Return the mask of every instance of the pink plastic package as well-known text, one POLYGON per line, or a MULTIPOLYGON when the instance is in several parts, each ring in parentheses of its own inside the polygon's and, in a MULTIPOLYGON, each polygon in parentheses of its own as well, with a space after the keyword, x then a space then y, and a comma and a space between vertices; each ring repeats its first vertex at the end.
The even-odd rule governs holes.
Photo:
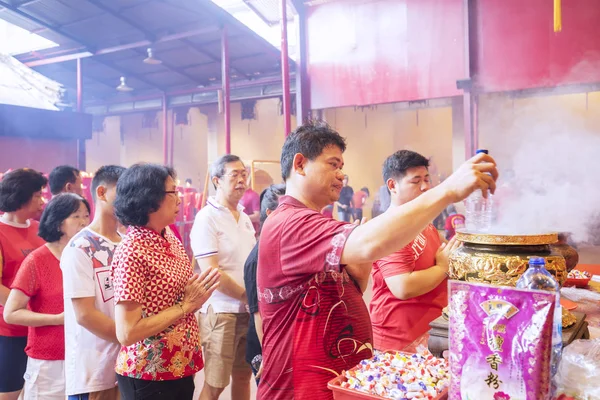
POLYGON ((449 282, 449 340, 451 381, 449 392, 449 400, 542 400, 550 398, 550 366, 552 326, 555 300, 554 293, 454 281, 449 282))

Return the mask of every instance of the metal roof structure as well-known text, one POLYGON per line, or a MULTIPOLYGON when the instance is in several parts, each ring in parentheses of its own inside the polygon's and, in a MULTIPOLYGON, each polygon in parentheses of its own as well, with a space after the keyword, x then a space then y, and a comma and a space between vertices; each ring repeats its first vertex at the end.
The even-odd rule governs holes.
POLYGON ((77 58, 81 59, 84 105, 128 102, 132 98, 159 98, 163 93, 184 94, 204 93, 221 88, 222 26, 227 27, 232 98, 236 87, 247 88, 257 86, 260 94, 264 94, 264 82, 271 84, 281 77, 281 56, 278 50, 210 0, 0 0, 0 18, 57 43, 60 47, 18 55, 17 59, 47 77, 64 85, 68 92, 70 101, 74 102, 77 84, 77 58), (125 77, 128 86, 135 88, 133 92, 121 93, 116 90, 120 77, 125 77), (149 46, 161 64, 144 64, 149 46))
POLYGON ((13 58, 7 55, 0 54, 0 104, 6 104, 50 110, 59 110, 57 106, 61 101, 63 89, 61 85, 55 82, 25 66, 13 58))

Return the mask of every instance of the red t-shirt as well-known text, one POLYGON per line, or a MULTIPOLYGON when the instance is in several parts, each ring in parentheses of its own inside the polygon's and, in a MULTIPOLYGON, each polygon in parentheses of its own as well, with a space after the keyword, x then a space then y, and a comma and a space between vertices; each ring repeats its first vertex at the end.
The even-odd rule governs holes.
POLYGON ((375 262, 372 269, 373 287, 373 296, 370 305, 370 310, 373 328, 374 347, 379 350, 402 350, 430 329, 428 324, 441 315, 441 311, 447 304, 447 280, 445 280, 433 290, 423 295, 406 300, 398 300, 388 288, 384 279, 406 273, 428 269, 436 264, 435 255, 441 244, 438 232, 431 223, 427 228, 423 231, 410 243, 401 250, 375 262))
POLYGON ((291 399, 333 399, 332 393, 327 387, 327 382, 345 370, 354 367, 360 360, 372 357, 372 333, 369 315, 360 290, 339 261, 347 239, 355 225, 333 220, 309 208, 291 196, 282 196, 279 202, 279 207, 269 216, 263 228, 259 250, 257 278, 259 309, 263 322, 263 349, 264 369, 258 391, 258 398, 266 400, 291 399))
POLYGON ((361 190, 358 191, 353 194, 353 198, 354 208, 358 209, 362 209, 363 207, 363 200, 367 198, 367 193, 361 190))
MULTIPOLYGON (((239 203, 244 207, 244 211, 247 215, 251 215, 256 211, 260 212, 260 196, 255 191, 250 188, 248 188, 245 192, 241 199, 239 203)), ((256 233, 260 232, 259 231, 259 222, 252 222, 253 226, 256 233)))
POLYGON ((198 194, 195 188, 185 188, 183 198, 184 220, 187 221, 193 221, 195 216, 196 208, 196 203, 198 194))
MULTIPOLYGON (((39 223, 31 219, 29 227, 16 227, 0 222, 0 261, 1 267, 2 283, 5 287, 10 288, 21 264, 28 254, 45 243, 38 235, 39 223)), ((5 322, 2 315, 4 307, 0 304, 0 336, 20 337, 27 336, 27 327, 16 325, 10 325, 5 322)))
POLYGON ((176 224, 170 224, 169 227, 174 235, 179 241, 183 243, 183 240, 178 228, 176 224))
MULTIPOLYGON (((34 312, 46 314, 59 314, 64 312, 63 286, 62 275, 59 261, 45 245, 32 252, 23 262, 13 282, 11 289, 17 289, 30 297, 28 308, 34 312)), ((64 325, 52 326, 29 327, 27 344, 25 350, 29 357, 40 360, 64 360, 65 354, 65 342, 64 325)))

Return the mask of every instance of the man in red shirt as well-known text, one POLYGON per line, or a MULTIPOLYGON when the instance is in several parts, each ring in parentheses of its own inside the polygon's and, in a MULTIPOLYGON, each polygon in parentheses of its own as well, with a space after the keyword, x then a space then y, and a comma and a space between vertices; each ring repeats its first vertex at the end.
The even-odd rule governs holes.
POLYGON ((281 161, 282 175, 286 185, 286 195, 280 198, 279 206, 264 223, 259 249, 257 281, 259 309, 263 323, 263 372, 257 398, 265 400, 294 399, 332 399, 332 394, 327 388, 327 382, 372 354, 372 335, 370 318, 362 296, 368 280, 372 262, 402 248, 424 229, 448 204, 463 199, 478 188, 494 191, 497 172, 494 161, 490 156, 480 154, 468 161, 443 183, 406 205, 392 209, 386 215, 360 226, 327 218, 319 212, 322 208, 338 200, 343 184, 343 153, 346 147, 345 139, 325 123, 313 122, 301 126, 288 136, 282 149, 281 161))
MULTIPOLYGON (((373 281, 373 295, 370 307, 374 339, 374 347, 379 350, 402 350, 429 329, 429 323, 440 315, 443 307, 447 306, 447 277, 449 253, 457 246, 456 241, 452 241, 446 246, 442 244, 437 230, 430 222, 425 229, 421 232, 405 247, 373 263, 372 273, 373 281)), ((387 158, 383 167, 383 177, 391 196, 390 211, 395 209, 418 198, 430 189, 429 160, 420 154, 406 150, 401 150, 387 158)))

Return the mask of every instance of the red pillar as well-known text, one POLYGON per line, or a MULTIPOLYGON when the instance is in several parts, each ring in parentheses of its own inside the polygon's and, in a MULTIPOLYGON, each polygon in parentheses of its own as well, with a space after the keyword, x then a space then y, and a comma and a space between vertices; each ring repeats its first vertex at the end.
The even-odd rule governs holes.
MULTIPOLYGON (((82 93, 83 86, 82 79, 82 62, 80 57, 76 61, 77 70, 76 73, 76 80, 77 90, 76 88, 77 97, 76 102, 77 100, 77 112, 83 112, 82 93)), ((86 167, 86 156, 85 139, 77 140, 77 168, 82 171, 85 171, 86 167)))
POLYGON ((162 100, 162 108, 163 142, 163 164, 168 166, 168 123, 167 118, 168 114, 167 109, 167 98, 166 93, 163 93, 162 100))
POLYGON ((228 40, 227 27, 225 24, 222 29, 222 60, 221 58, 222 66, 222 87, 223 97, 222 95, 224 119, 226 155, 231 153, 231 134, 230 115, 231 111, 230 106, 230 85, 229 62, 229 55, 228 40))
POLYGON ((175 125, 175 111, 173 108, 170 113, 171 117, 170 124, 170 145, 169 143, 170 149, 170 166, 174 168, 174 137, 175 131, 174 133, 175 125))
POLYGON ((307 59, 307 16, 306 5, 301 1, 296 1, 295 5, 298 13, 297 26, 297 44, 298 48, 296 62, 296 112, 297 126, 300 126, 304 123, 308 122, 311 116, 310 85, 309 81, 307 59))
POLYGON ((283 95, 284 132, 286 137, 288 136, 291 131, 290 99, 290 90, 289 67, 288 47, 287 28, 287 0, 281 0, 280 3, 281 19, 280 23, 281 27, 281 63, 282 71, 283 95))

